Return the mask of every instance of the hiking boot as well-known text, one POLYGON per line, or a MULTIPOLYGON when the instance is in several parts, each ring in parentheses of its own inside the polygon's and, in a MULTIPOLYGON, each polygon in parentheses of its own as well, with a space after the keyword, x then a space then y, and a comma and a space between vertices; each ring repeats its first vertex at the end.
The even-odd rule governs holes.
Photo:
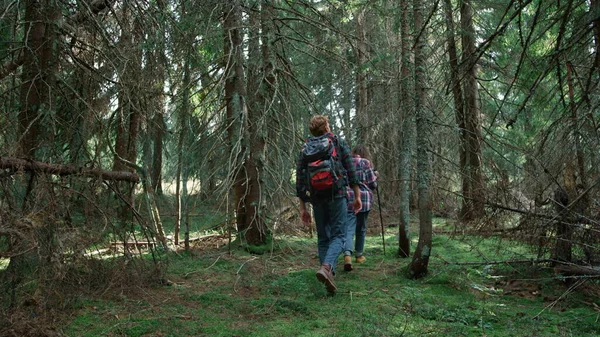
POLYGON ((323 263, 320 268, 316 273, 316 276, 319 281, 325 284, 326 288, 329 293, 335 293, 337 289, 333 279, 334 277, 331 270, 331 265, 327 263, 323 263))
POLYGON ((347 255, 345 256, 344 257, 344 270, 347 271, 352 271, 353 269, 351 260, 351 256, 347 255))
POLYGON ((364 263, 366 261, 366 257, 362 256, 358 256, 357 258, 356 256, 355 262, 358 263, 364 263))

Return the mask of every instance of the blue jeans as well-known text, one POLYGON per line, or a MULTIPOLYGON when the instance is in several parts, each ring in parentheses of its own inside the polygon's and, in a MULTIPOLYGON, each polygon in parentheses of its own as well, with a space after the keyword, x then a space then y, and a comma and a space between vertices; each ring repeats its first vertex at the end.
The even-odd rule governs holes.
POLYGON ((313 212, 317 230, 318 248, 319 259, 321 264, 326 263, 330 264, 333 272, 335 272, 335 267, 337 260, 343 249, 346 231, 347 202, 346 198, 335 198, 335 199, 323 201, 313 204, 313 212))
POLYGON ((347 229, 345 239, 345 244, 344 249, 345 255, 352 255, 352 252, 355 251, 357 257, 363 255, 366 235, 367 222, 369 211, 364 212, 360 212, 356 214, 349 212, 347 215, 348 219, 347 224, 347 229), (356 236, 356 241, 354 240, 354 236, 356 236))

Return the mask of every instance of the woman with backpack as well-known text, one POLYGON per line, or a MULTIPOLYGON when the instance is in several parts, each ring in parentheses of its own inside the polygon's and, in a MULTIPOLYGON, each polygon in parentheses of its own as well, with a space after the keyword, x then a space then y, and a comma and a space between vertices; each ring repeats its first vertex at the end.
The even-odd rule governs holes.
MULTIPOLYGON (((367 147, 363 145, 357 145, 352 151, 353 159, 353 163, 359 183, 360 194, 358 197, 361 201, 362 207, 357 214, 354 209, 348 207, 344 254, 344 270, 349 271, 353 270, 352 261, 352 254, 355 253, 355 263, 363 263, 367 259, 363 256, 365 241, 368 216, 373 204, 373 191, 377 186, 378 173, 374 171, 370 160, 371 156, 367 147), (356 241, 353 240, 356 235, 356 241)), ((355 193, 353 189, 347 188, 348 206, 355 200, 355 193)))
POLYGON ((311 214, 307 211, 306 203, 311 203, 317 231, 317 243, 319 259, 321 264, 316 273, 316 278, 323 283, 330 294, 336 293, 337 288, 334 281, 335 265, 344 247, 344 240, 346 228, 346 211, 349 206, 358 212, 362 207, 360 199, 348 204, 346 188, 348 184, 356 193, 360 193, 350 148, 344 139, 336 136, 331 131, 328 118, 319 114, 311 118, 309 129, 312 135, 304 145, 296 164, 296 194, 300 201, 301 218, 305 225, 309 226, 311 222, 311 214))

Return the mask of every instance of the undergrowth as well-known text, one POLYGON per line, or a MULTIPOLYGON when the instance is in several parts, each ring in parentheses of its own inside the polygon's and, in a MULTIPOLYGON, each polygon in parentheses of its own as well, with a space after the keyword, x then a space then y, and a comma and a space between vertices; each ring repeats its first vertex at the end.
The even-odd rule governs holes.
POLYGON ((272 250, 260 255, 253 255, 242 249, 229 249, 220 243, 168 254, 167 285, 144 284, 113 287, 104 292, 78 296, 69 309, 56 316, 56 335, 67 336, 339 336, 595 336, 600 334, 599 284, 597 279, 571 279, 562 277, 543 265, 523 262, 535 258, 535 253, 526 246, 517 242, 494 237, 454 236, 450 233, 434 234, 433 251, 427 276, 419 280, 406 278, 409 259, 396 258, 395 228, 387 228, 385 241, 387 246, 384 256, 381 236, 367 236, 365 264, 355 264, 352 272, 344 272, 340 267, 336 276, 338 292, 331 297, 315 276, 318 261, 315 238, 301 237, 274 237, 272 250))

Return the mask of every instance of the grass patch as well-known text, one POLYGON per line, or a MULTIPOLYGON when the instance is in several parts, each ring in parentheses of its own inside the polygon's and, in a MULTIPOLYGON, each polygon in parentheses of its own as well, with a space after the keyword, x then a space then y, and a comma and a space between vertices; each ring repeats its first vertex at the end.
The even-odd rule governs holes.
POLYGON ((496 238, 463 237, 435 234, 428 275, 419 281, 406 278, 406 267, 410 259, 396 259, 397 243, 394 239, 395 229, 390 228, 386 234, 386 255, 383 255, 381 236, 367 236, 366 248, 367 262, 355 265, 353 272, 344 272, 339 264, 336 279, 338 293, 331 297, 314 276, 319 263, 316 254, 316 238, 274 238, 274 249, 261 255, 252 255, 242 249, 233 250, 232 256, 224 248, 168 255, 170 286, 137 289, 131 293, 107 294, 83 299, 59 328, 64 336, 352 336, 597 336, 600 332, 598 304, 598 282, 590 280, 567 284, 547 269, 522 264, 516 265, 497 263, 506 260, 534 258, 533 254, 526 246, 496 238))

